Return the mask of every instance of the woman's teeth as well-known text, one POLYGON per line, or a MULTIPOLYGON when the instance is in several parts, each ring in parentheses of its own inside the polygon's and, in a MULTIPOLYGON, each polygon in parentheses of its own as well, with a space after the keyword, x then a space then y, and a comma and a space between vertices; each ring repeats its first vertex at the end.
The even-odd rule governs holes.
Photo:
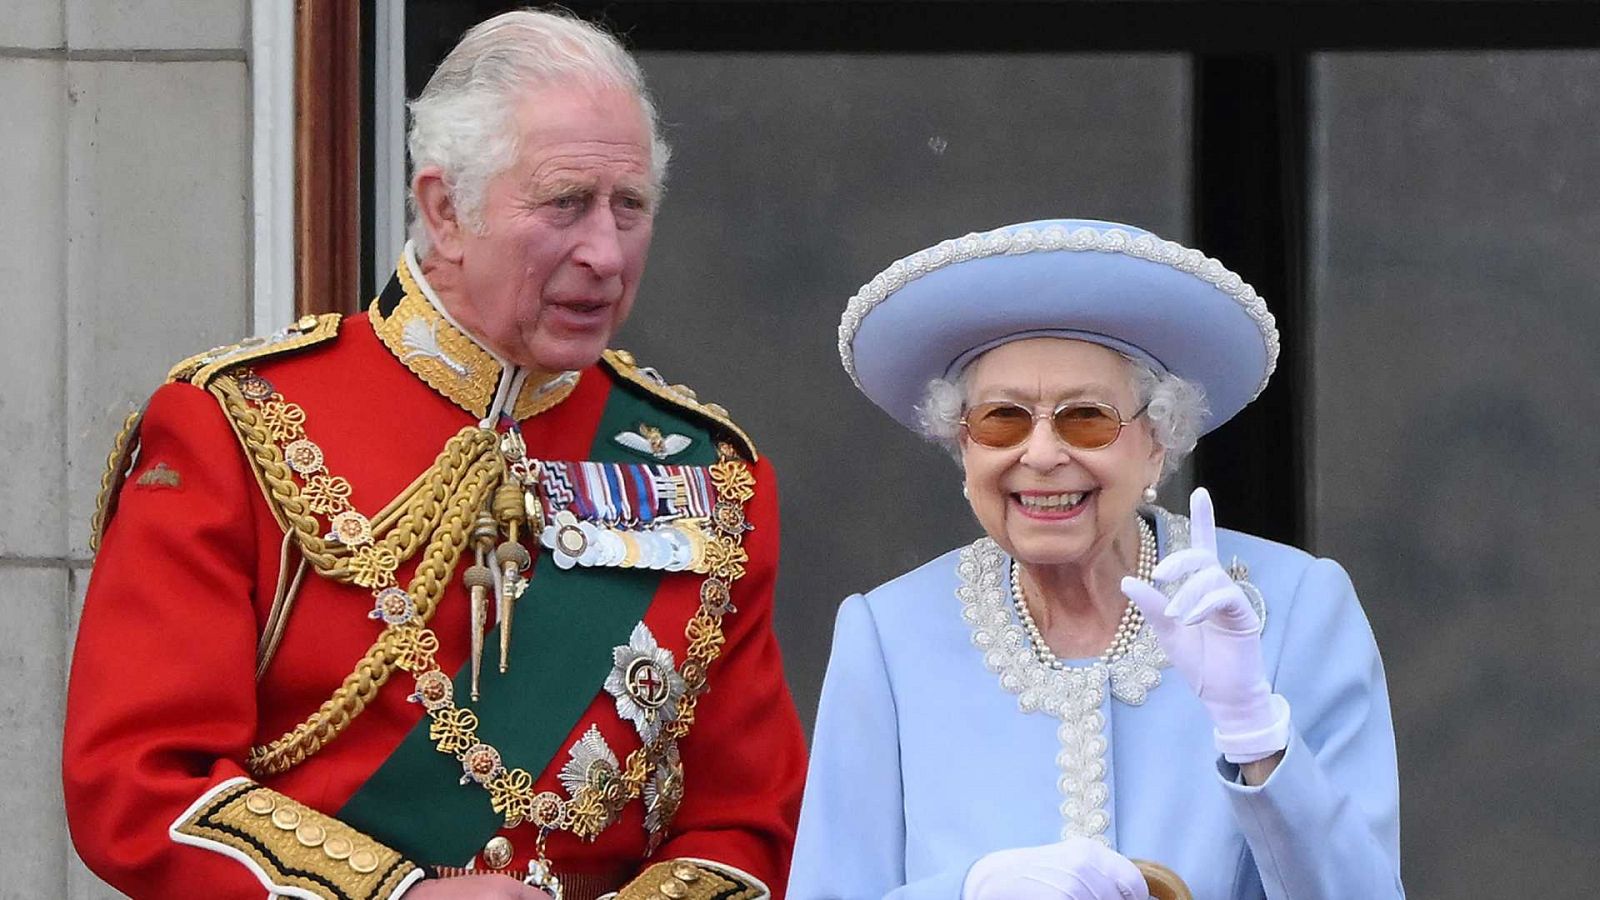
POLYGON ((1087 492, 1073 492, 1049 495, 1025 494, 1019 495, 1019 499, 1023 506, 1030 509, 1048 510, 1069 509, 1074 507, 1081 503, 1087 492))

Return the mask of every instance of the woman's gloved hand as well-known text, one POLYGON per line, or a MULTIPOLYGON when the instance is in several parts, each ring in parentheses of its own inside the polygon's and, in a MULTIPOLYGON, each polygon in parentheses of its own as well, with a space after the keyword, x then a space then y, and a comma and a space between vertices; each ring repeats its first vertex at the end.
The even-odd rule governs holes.
POLYGON ((981 857, 969 870, 963 885, 962 900, 1150 900, 1146 881, 1134 863, 1102 844, 1088 838, 1074 837, 1053 844, 996 851, 981 857))
POLYGON ((1217 556, 1213 504, 1206 489, 1198 487, 1191 496, 1191 546, 1165 557, 1153 570, 1154 586, 1128 576, 1121 581, 1123 592, 1139 606, 1168 657, 1206 707, 1213 721, 1216 747, 1230 763, 1243 764, 1269 757, 1288 746, 1289 706, 1268 682, 1261 647, 1262 621, 1242 591, 1223 568, 1217 556))

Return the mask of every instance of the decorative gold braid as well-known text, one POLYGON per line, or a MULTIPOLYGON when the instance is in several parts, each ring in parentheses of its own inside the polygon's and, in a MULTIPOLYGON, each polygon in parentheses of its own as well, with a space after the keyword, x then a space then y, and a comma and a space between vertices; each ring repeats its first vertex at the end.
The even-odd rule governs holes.
MULTIPOLYGON (((351 554, 347 547, 330 547, 323 535, 322 525, 309 508, 277 442, 273 440, 261 413, 240 393, 235 379, 224 375, 209 387, 223 404, 260 477, 270 505, 287 528, 293 531, 297 546, 319 574, 345 584, 354 577, 346 565, 351 554)), ((408 559, 421 547, 424 537, 434 529, 441 506, 456 490, 466 471, 463 461, 494 452, 494 437, 470 425, 451 438, 432 465, 377 515, 374 527, 378 544, 400 561, 408 559)))
POLYGON ((128 474, 129 457, 135 443, 143 411, 137 408, 127 416, 114 440, 112 448, 108 456, 97 497, 96 510, 92 519, 89 546, 92 554, 97 552, 110 518, 114 512, 118 494, 128 474))
MULTIPOLYGON (((304 761, 339 734, 366 706, 393 673, 395 665, 412 668, 420 661, 418 647, 427 648, 432 635, 425 628, 455 569, 477 511, 498 484, 503 469, 495 452, 496 446, 493 434, 473 428, 481 437, 477 454, 457 453, 442 457, 438 468, 459 467, 463 473, 458 489, 450 494, 446 512, 433 533, 426 552, 408 588, 418 611, 412 625, 385 629, 348 678, 318 710, 291 731, 264 746, 251 748, 247 767, 258 775, 278 774, 304 761)), ((431 663, 432 649, 425 649, 420 655, 431 663)), ((465 429, 452 443, 469 435, 465 429)))
POLYGON ((266 499, 286 528, 294 530, 296 543, 305 557, 320 574, 330 577, 341 561, 327 550, 318 521, 310 512, 293 479, 292 473, 260 414, 241 394, 233 377, 222 377, 213 382, 209 389, 219 400, 246 450, 267 494, 266 499))
MULTIPOLYGON (((421 656, 432 656, 426 641, 415 634, 433 613, 457 564, 475 515, 499 481, 502 472, 495 434, 470 425, 451 438, 432 465, 379 513, 377 544, 396 564, 415 556, 428 534, 427 545, 408 590, 417 608, 418 624, 409 628, 387 630, 378 638, 333 695, 296 728, 265 745, 252 748, 247 763, 257 775, 278 774, 304 761, 338 735, 361 712, 391 676, 395 665, 415 664, 421 656)), ((217 378, 209 387, 222 403, 252 462, 271 506, 309 563, 323 576, 344 584, 360 580, 350 565, 352 549, 332 546, 323 536, 323 527, 303 495, 262 411, 246 398, 232 374, 217 378)))

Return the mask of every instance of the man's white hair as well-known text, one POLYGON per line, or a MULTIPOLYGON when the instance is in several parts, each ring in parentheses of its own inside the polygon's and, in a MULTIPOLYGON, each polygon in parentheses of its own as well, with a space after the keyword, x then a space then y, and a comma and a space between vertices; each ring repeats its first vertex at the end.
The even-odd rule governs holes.
MULTIPOLYGON (((1140 405, 1145 407, 1144 418, 1149 422, 1154 439, 1165 451, 1161 480, 1177 470, 1186 456, 1194 449, 1207 408, 1203 389, 1197 384, 1168 373, 1158 372, 1149 365, 1119 353, 1128 364, 1131 383, 1140 405)), ((916 407, 923 436, 943 445, 959 462, 960 419, 965 408, 969 366, 952 381, 937 377, 927 384, 923 401, 916 407)))
MULTIPOLYGON (((659 196, 671 150, 660 137, 657 116, 638 64, 611 34, 566 13, 523 9, 497 15, 471 28, 438 67, 419 97, 409 103, 411 119, 407 142, 413 173, 431 165, 439 167, 457 213, 469 227, 481 227, 482 204, 487 183, 514 163, 518 149, 518 132, 512 119, 517 103, 528 91, 551 84, 581 84, 625 88, 637 98, 651 130, 651 175, 655 193, 659 196)), ((427 254, 431 242, 413 194, 409 197, 410 233, 419 257, 427 254)))

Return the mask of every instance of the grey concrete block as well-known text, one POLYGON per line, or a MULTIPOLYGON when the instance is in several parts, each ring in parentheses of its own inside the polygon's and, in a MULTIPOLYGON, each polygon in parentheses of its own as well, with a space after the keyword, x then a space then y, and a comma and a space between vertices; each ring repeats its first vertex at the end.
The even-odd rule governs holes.
POLYGON ((68 573, 68 601, 65 642, 69 664, 76 645, 76 639, 91 573, 90 567, 80 565, 70 569, 68 573))
POLYGON ((0 482, 0 557, 62 557, 67 551, 62 503, 65 492, 64 431, 64 348, 65 220, 62 211, 66 106, 65 63, 58 60, 0 58, 0 161, 0 193, 5 211, 0 217, 0 284, 6 285, 5 324, 0 329, 0 413, 6 425, 0 429, 0 457, 7 460, 8 473, 0 482))
POLYGON ((70 49, 222 49, 239 50, 248 46, 249 0, 66 0, 66 41, 70 49))
POLYGON ((63 31, 64 5, 62 0, 4 0, 0 5, 0 47, 13 47, 34 49, 53 48, 63 46, 63 31))
POLYGON ((62 807, 62 791, 56 761, 60 757, 64 694, 56 688, 64 678, 67 577, 64 568, 0 566, 0 620, 6 623, 0 634, 0 682, 17 688, 0 692, 0 770, 9 773, 4 793, 6 813, 0 829, 0 898, 62 896, 66 880, 67 840, 62 807))
POLYGON ((71 61, 66 72, 73 101, 68 118, 67 261, 67 359, 72 378, 67 389, 67 539, 72 556, 87 556, 88 526, 110 443, 127 412, 144 402, 174 362, 193 353, 240 338, 247 328, 249 268, 249 105, 246 67, 236 62, 127 63, 71 61))

